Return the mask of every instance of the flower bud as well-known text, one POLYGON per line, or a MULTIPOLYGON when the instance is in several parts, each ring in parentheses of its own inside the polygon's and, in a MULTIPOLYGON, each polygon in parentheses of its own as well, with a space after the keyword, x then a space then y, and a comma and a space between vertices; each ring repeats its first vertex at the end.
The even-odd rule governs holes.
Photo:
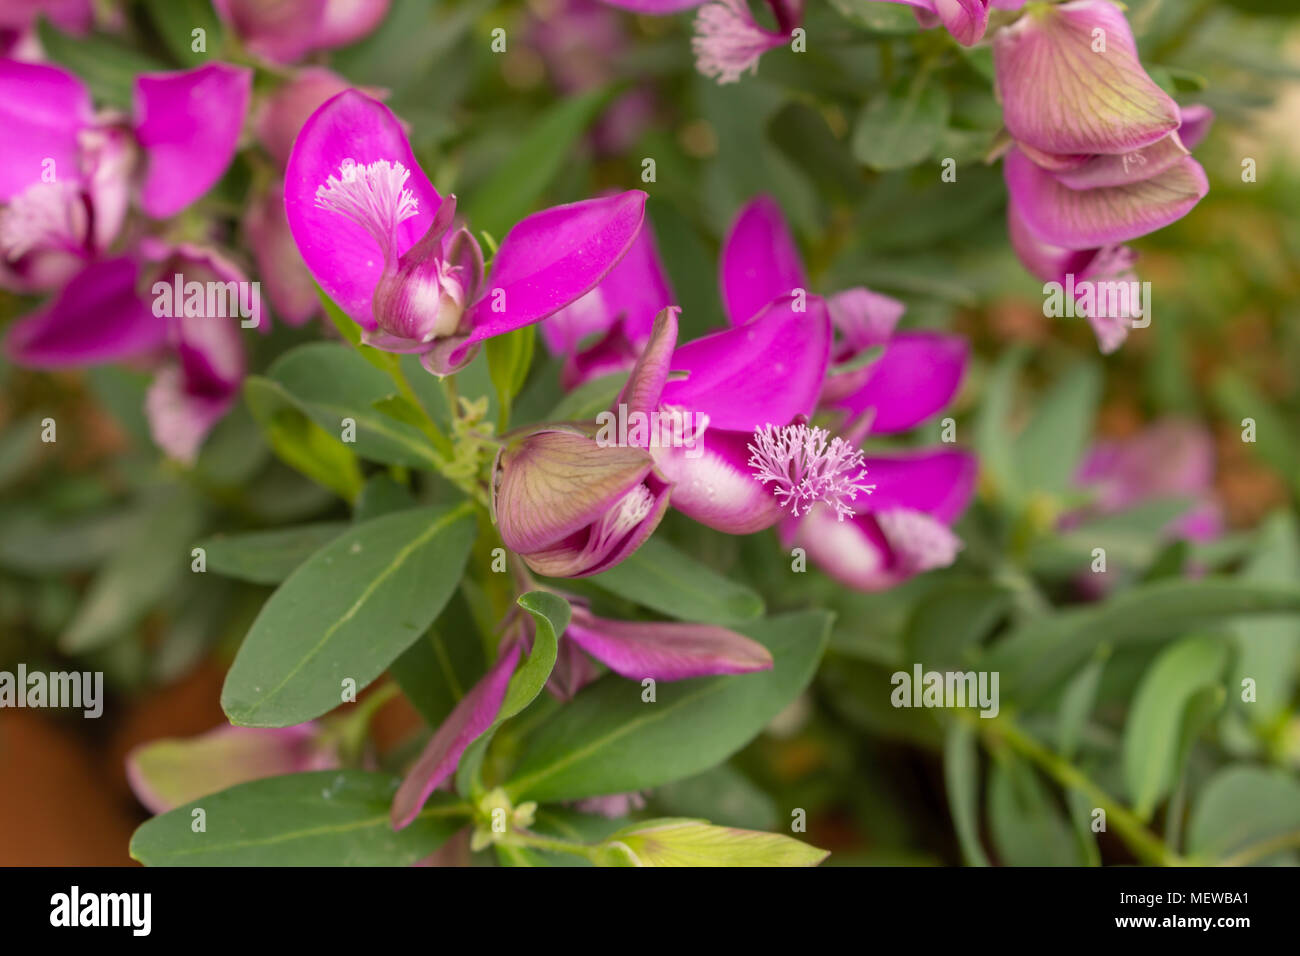
POLYGON ((495 518, 504 543, 539 574, 556 577, 577 577, 598 573, 620 562, 638 548, 658 524, 668 504, 668 488, 653 472, 653 461, 646 451, 637 447, 603 446, 579 431, 548 429, 535 432, 500 452, 496 468, 493 505, 495 518))

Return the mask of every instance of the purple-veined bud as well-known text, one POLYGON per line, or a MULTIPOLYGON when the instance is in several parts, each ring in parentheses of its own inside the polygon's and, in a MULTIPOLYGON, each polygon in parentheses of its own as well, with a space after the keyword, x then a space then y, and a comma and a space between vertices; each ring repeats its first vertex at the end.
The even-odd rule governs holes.
POLYGON ((556 429, 536 431, 504 448, 498 456, 494 481, 493 514, 504 543, 538 573, 553 577, 577 577, 598 573, 620 562, 638 548, 659 523, 668 504, 668 488, 653 472, 653 460, 643 448, 602 445, 581 432, 556 429))
POLYGON ((1060 6, 1037 4, 1015 23, 999 31, 993 40, 997 87, 1007 129, 1017 141, 1044 153, 1062 155, 1127 153, 1160 140, 1179 126, 1178 106, 1148 75, 1139 61, 1134 38, 1121 10, 1107 0, 1074 0, 1060 6))

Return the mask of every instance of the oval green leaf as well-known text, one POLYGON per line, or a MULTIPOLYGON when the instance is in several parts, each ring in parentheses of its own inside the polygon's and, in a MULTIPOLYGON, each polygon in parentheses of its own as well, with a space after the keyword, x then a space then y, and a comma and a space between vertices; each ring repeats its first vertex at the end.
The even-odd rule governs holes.
POLYGON ((385 774, 341 770, 285 775, 245 783, 205 797, 154 818, 137 829, 130 843, 131 857, 149 866, 407 866, 429 855, 468 820, 449 794, 435 794, 410 826, 395 832, 389 824, 390 803, 400 781, 385 774), (194 830, 201 818, 203 830, 194 830))
POLYGON ((467 502, 452 508, 440 507, 398 512, 357 525, 311 556, 273 594, 253 624, 227 676, 221 705, 233 723, 249 726, 284 727, 310 720, 340 705, 344 679, 352 679, 358 691, 370 683, 429 627, 449 599, 464 569, 476 530, 472 506, 467 502))

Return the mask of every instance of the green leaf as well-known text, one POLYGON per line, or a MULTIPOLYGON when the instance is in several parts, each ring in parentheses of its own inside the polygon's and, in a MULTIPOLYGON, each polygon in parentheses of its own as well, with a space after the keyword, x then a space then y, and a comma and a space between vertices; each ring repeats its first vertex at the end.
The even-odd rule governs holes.
POLYGON ((1162 533, 1167 526, 1194 506, 1193 500, 1182 498, 1158 498, 1143 502, 1122 512, 1085 521, 1071 531, 1036 540, 1029 549, 1029 563, 1036 574, 1072 578, 1082 573, 1091 573, 1094 548, 1105 550, 1107 574, 1150 566, 1160 551, 1162 533))
POLYGON ((430 727, 438 727, 468 690, 485 672, 484 654, 473 619, 462 595, 458 593, 451 598, 443 612, 427 633, 392 663, 389 670, 407 698, 420 713, 430 727))
POLYGON ((523 386, 532 363, 536 336, 536 327, 531 325, 488 339, 485 348, 490 376, 496 390, 499 402, 500 429, 508 428, 510 410, 513 400, 523 386))
POLYGON ((811 678, 827 641, 831 616, 821 611, 807 611, 765 620, 739 629, 771 650, 775 665, 770 671, 657 684, 655 702, 644 702, 642 685, 611 675, 587 688, 538 730, 507 788, 512 799, 568 800, 653 787, 699 773, 723 761, 755 736, 801 692, 811 678))
POLYGON ((965 721, 951 721, 944 737, 943 761, 945 785, 955 828, 965 861, 968 865, 985 867, 990 865, 979 839, 979 823, 978 794, 979 766, 977 740, 974 729, 965 721))
POLYGON ((1013 454, 1024 488, 1060 497, 1069 491, 1090 437, 1101 390, 1101 379, 1096 364, 1081 361, 1068 370, 1036 403, 1036 410, 1025 429, 1015 440, 1013 454))
POLYGON ((7 423, 4 432, 0 434, 0 490, 4 490, 19 479, 34 466, 45 448, 45 443, 41 441, 41 423, 43 415, 32 413, 21 419, 7 423))
POLYGON ((906 625, 903 635, 903 657, 906 662, 921 663, 927 670, 962 669, 966 666, 966 651, 988 635, 994 626, 1012 607, 1013 593, 1002 586, 981 581, 957 581, 936 589, 927 599, 917 603, 906 625))
POLYGON ((606 87, 581 95, 564 99, 544 112, 514 149, 509 159, 476 188, 465 204, 465 218, 477 230, 485 230, 495 236, 504 237, 513 225, 529 213, 546 188, 573 154, 574 146, 612 95, 613 89, 606 87))
POLYGON ((1277 769, 1248 766, 1230 766, 1219 770, 1204 786, 1192 812, 1188 832, 1187 850, 1196 856, 1220 861, 1253 847, 1248 863, 1295 862, 1295 854, 1279 855, 1286 845, 1278 845, 1273 853, 1265 852, 1290 836, 1290 848, 1300 847, 1300 785, 1293 776, 1277 769))
POLYGON ((487 747, 497 730, 503 723, 524 710, 539 694, 548 680, 556 662, 559 638, 567 627, 570 619, 570 607, 567 601, 552 592, 531 591, 518 598, 516 603, 533 617, 535 625, 532 649, 529 655, 516 669, 507 687, 506 694, 496 718, 488 729, 468 746, 459 763, 456 779, 457 790, 463 794, 477 789, 478 771, 487 747))
MULTIPOLYGON (((774 798, 729 764, 722 764, 700 774, 656 788, 652 797, 655 810, 669 816, 680 817, 704 818, 720 824, 754 830, 770 830, 782 823, 774 798)), ((791 819, 786 813, 786 823, 791 819)))
POLYGON ((831 4, 848 20, 873 31, 894 34, 909 34, 917 32, 920 28, 912 12, 893 3, 876 0, 831 0, 831 4))
POLYGON ((912 79, 889 90, 878 92, 864 108, 856 124, 850 145, 855 158, 872 169, 879 171, 911 167, 930 157, 947 127, 949 108, 948 98, 942 87, 932 83, 917 89, 912 79))
POLYGON ((1062 698, 1058 713, 1057 729, 1059 754, 1067 759, 1072 759, 1076 751, 1085 726, 1095 704, 1101 677, 1105 667, 1106 655, 1099 655, 1088 663, 1068 684, 1062 698))
MULTIPOLYGON (((332 343, 311 343, 297 347, 279 358, 268 371, 268 377, 277 382, 305 414, 333 436, 342 436, 346 418, 355 423, 355 448, 364 457, 385 463, 424 468, 436 467, 438 459, 427 436, 417 425, 395 419, 391 414, 394 383, 391 377, 366 359, 358 350, 332 343), (374 405, 388 402, 387 412, 380 412, 374 405)), ((411 406, 405 414, 418 417, 418 412, 411 406)), ((404 408, 411 403, 401 400, 404 408)))
POLYGON ((1206 635, 1184 639, 1164 649, 1152 664, 1138 688, 1125 727, 1122 748, 1122 758, 1126 785, 1138 817, 1148 821, 1158 804, 1169 792, 1178 774, 1177 762, 1180 732, 1193 697, 1199 692, 1220 682, 1227 659, 1227 648, 1221 640, 1206 635))
POLYGON ((762 615, 764 607, 762 598, 749 588, 732 582, 675 548, 661 537, 650 537, 636 552, 613 568, 589 578, 592 583, 613 594, 677 619, 719 625, 733 625, 751 621, 762 615))
POLYGON ((980 461, 982 480, 991 485, 998 496, 1011 501, 1018 500, 1023 486, 1017 470, 1015 452, 1011 429, 1011 419, 1014 408, 1018 375, 1027 357, 1027 351, 1022 347, 1014 347, 1003 352, 988 379, 981 397, 980 408, 975 424, 975 442, 980 461))
POLYGON ((431 854, 467 821, 448 794, 435 794, 410 826, 395 832, 390 825, 390 803, 400 781, 389 775, 351 770, 334 770, 287 775, 252 781, 205 797, 147 821, 135 832, 130 845, 131 857, 149 866, 407 866, 431 854), (204 831, 195 833, 196 810, 203 810, 204 831))
POLYGON ((990 831, 1001 862, 1008 866, 1080 866, 1084 861, 1070 824, 1032 767, 1019 759, 1008 757, 992 765, 988 785, 988 798, 990 831))
POLYGON ((702 821, 674 819, 648 820, 612 833, 597 850, 596 863, 605 866, 699 867, 711 866, 734 867, 740 866, 783 867, 815 866, 824 860, 830 853, 783 834, 759 832, 711 825, 702 821))
POLYGON ((602 376, 583 383, 575 389, 565 394, 544 419, 550 421, 593 421, 601 411, 610 409, 627 379, 627 373, 620 372, 602 376))
POLYGON ((200 542, 198 546, 205 550, 208 570, 230 577, 259 584, 279 584, 316 551, 334 539, 349 526, 344 522, 321 522, 282 529, 213 537, 200 542))
POLYGON ((35 510, 17 509, 11 513, 7 508, 0 515, 0 568, 21 573, 40 575, 93 568, 105 560, 131 536, 147 516, 147 509, 113 507, 109 510, 58 518, 50 517, 35 510))
POLYGON ((300 410, 282 386, 261 376, 249 376, 244 383, 245 400, 273 450, 281 460, 314 481, 334 491, 350 502, 359 494, 362 484, 360 466, 354 453, 340 441, 313 422, 300 410))
POLYGON ((359 523, 388 514, 413 508, 417 506, 416 500, 405 486, 386 474, 377 474, 368 478, 357 500, 353 516, 354 523, 359 523))
POLYGON ((189 489, 177 486, 164 492, 161 500, 151 502, 140 525, 96 574, 73 620, 60 638, 59 646, 65 653, 78 653, 102 646, 135 626, 150 609, 170 593, 191 569, 191 544, 200 529, 203 518, 202 504, 189 489))
POLYGON ((1249 418, 1254 424, 1254 442, 1245 443, 1265 462, 1291 480, 1293 492, 1300 495, 1300 451, 1294 439, 1294 430, 1288 423, 1285 416, 1242 374, 1229 370, 1221 373, 1214 382, 1212 395, 1221 412, 1245 433, 1246 425, 1240 424, 1249 418))
POLYGON ((1001 689, 1025 704, 1068 678, 1103 644, 1116 645, 1153 636, 1177 637, 1191 628, 1198 628, 1239 615, 1300 613, 1300 587, 1266 587, 1226 578, 1209 577, 1198 580, 1161 580, 1126 590, 1097 607, 1059 612, 1026 622, 993 647, 980 666, 1001 672, 1001 689))
POLYGON ((174 58, 187 67, 199 66, 213 59, 220 58, 224 39, 224 31, 211 3, 206 0, 144 0, 147 11, 168 50, 174 58), (193 51, 194 40, 192 32, 195 28, 205 30, 205 52, 193 51))
POLYGON ((379 86, 394 90, 402 90, 426 80, 430 69, 445 55, 463 44, 465 34, 490 5, 491 0, 474 0, 463 4, 430 3, 426 0, 394 0, 387 15, 375 30, 357 42, 331 54, 331 65, 355 84, 379 86))
POLYGON ((312 555, 272 595, 253 624, 227 676, 221 705, 234 724, 281 728, 312 719, 340 705, 345 680, 354 680, 357 692, 369 684, 429 627, 453 592, 465 566, 477 527, 469 502, 452 508, 440 507, 396 513, 357 525, 312 555))
MULTIPOLYGON (((1232 629, 1236 637, 1237 653, 1231 686, 1240 688, 1245 677, 1255 681, 1255 702, 1239 704, 1255 726, 1271 725, 1290 705, 1295 685, 1297 663, 1300 659, 1300 615, 1260 616, 1233 622, 1232 629)), ((1279 510, 1260 526, 1257 550, 1240 572, 1238 579, 1260 585, 1284 585, 1300 580, 1300 534, 1294 514, 1279 510)))
POLYGON ((37 24, 37 31, 43 50, 50 61, 68 68, 88 86, 95 100, 102 104, 130 111, 133 106, 135 78, 138 74, 164 71, 168 68, 166 64, 139 52, 106 35, 97 33, 74 37, 64 33, 41 18, 37 24))

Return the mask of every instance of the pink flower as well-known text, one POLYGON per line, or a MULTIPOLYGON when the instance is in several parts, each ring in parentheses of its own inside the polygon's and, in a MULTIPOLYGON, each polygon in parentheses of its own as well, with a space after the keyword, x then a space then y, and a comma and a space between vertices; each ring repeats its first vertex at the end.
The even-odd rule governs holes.
POLYGON ((641 228, 646 194, 636 191, 544 210, 521 221, 504 237, 487 276, 478 244, 466 227, 454 228, 455 197, 441 198, 416 162, 400 125, 388 108, 357 91, 346 91, 329 100, 307 121, 295 145, 286 173, 285 200, 290 229, 306 264, 321 286, 362 329, 364 341, 386 351, 419 353, 429 371, 446 375, 469 363, 484 339, 542 320, 587 293, 621 260, 641 228))
POLYGON ((1208 190, 1205 175, 1177 134, 1181 121, 1178 105, 1142 70, 1132 33, 1120 9, 1106 0, 1076 0, 1062 5, 1035 7, 1014 24, 999 31, 993 42, 997 87, 1005 124, 1016 143, 1004 166, 1009 192, 1026 229, 1041 242, 1071 250, 1091 249, 1127 241, 1160 228, 1186 214, 1208 190))
MULTIPOLYGON (((146 395, 145 411, 155 443, 173 458, 192 465, 206 436, 234 405, 246 370, 238 317, 207 314, 206 297, 203 311, 194 312, 183 302, 173 302, 172 315, 166 317, 169 357, 158 371, 146 395)), ((214 251, 182 244, 174 249, 154 248, 148 250, 158 262, 154 274, 160 282, 171 286, 179 275, 182 287, 194 281, 205 286, 247 283, 246 277, 231 263, 214 251)))
POLYGON ((1094 495, 1090 505, 1063 518, 1063 526, 1072 527, 1088 518, 1121 513, 1151 499, 1187 497, 1193 501, 1186 511, 1166 529, 1166 536, 1197 542, 1212 541, 1224 531, 1222 513, 1214 495, 1214 449, 1212 436, 1198 423, 1177 419, 1168 419, 1152 424, 1129 438, 1097 442, 1090 450, 1076 475, 1076 484, 1094 495))

